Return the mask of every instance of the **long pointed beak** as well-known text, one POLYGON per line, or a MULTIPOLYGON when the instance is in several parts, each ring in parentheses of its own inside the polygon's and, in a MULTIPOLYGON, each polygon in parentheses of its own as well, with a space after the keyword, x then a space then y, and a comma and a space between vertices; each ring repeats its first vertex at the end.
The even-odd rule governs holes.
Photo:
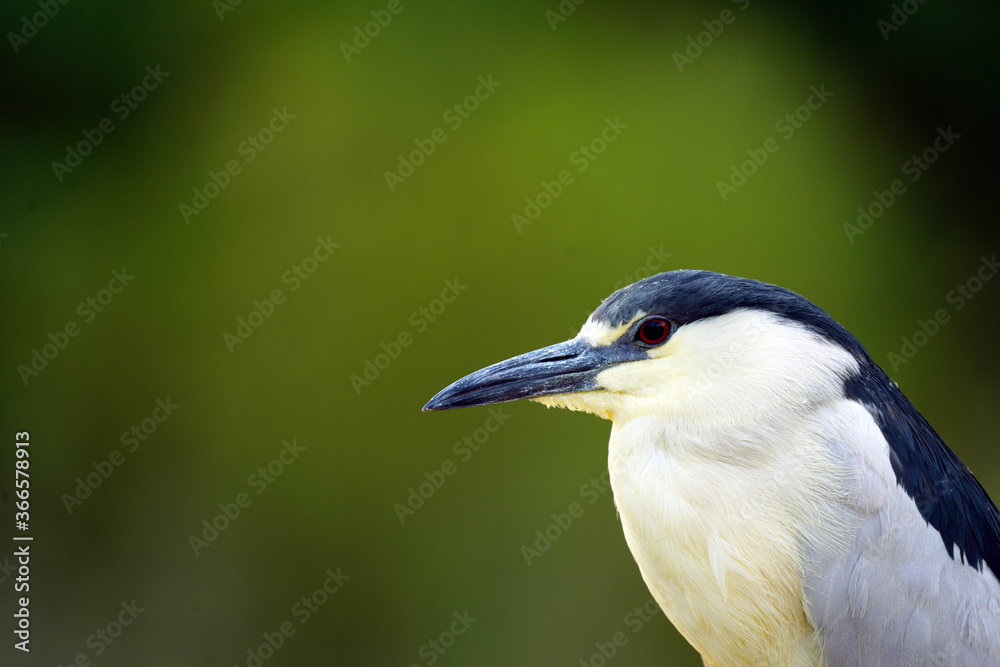
POLYGON ((584 340, 577 338, 518 356, 490 366, 464 377, 442 390, 423 407, 423 411, 429 411, 486 405, 549 395, 589 391, 602 389, 596 381, 597 374, 606 367, 629 359, 622 359, 613 347, 594 347, 584 340))

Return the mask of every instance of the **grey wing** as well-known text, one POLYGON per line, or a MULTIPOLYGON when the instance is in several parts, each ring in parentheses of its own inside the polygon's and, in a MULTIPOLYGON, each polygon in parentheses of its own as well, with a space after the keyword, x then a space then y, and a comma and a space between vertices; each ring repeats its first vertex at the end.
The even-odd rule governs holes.
POLYGON ((836 552, 806 548, 803 587, 807 613, 821 639, 828 667, 944 665, 995 667, 1000 665, 1000 582, 984 561, 973 567, 957 552, 953 560, 938 531, 924 519, 914 501, 894 479, 884 441, 859 445, 856 437, 853 443, 830 446, 845 465, 851 481, 839 510, 855 535, 851 545, 836 552))

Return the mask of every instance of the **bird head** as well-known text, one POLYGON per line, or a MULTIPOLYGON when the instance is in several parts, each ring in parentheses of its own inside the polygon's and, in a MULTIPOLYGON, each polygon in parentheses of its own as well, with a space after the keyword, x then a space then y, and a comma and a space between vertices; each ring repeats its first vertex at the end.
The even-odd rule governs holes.
POLYGON ((856 373, 860 364, 870 360, 856 339, 821 309, 792 291, 756 281, 704 271, 679 270, 651 276, 614 292, 591 315, 575 338, 503 361, 466 376, 441 391, 424 406, 425 411, 484 405, 522 399, 588 412, 619 422, 647 414, 705 421, 755 421, 776 410, 811 404, 842 393, 844 379, 856 373))

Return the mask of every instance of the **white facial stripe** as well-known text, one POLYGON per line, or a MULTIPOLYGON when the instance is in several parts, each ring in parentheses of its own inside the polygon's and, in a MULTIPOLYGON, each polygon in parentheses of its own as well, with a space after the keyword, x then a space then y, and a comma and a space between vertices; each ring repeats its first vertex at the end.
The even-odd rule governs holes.
POLYGON ((584 324, 578 336, 584 339, 594 346, 606 346, 610 345, 620 338, 628 329, 628 328, 638 320, 646 316, 646 313, 640 311, 629 321, 616 327, 611 327, 607 324, 590 319, 584 324))

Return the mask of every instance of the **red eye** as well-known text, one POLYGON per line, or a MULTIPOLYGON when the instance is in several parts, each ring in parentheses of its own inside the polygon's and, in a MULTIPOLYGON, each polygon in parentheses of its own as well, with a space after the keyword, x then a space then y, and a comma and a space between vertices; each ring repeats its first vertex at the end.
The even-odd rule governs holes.
POLYGON ((637 338, 642 342, 649 345, 657 345, 661 343, 666 339, 670 332, 670 325, 668 321, 659 318, 655 318, 645 321, 639 328, 637 334, 637 338))

